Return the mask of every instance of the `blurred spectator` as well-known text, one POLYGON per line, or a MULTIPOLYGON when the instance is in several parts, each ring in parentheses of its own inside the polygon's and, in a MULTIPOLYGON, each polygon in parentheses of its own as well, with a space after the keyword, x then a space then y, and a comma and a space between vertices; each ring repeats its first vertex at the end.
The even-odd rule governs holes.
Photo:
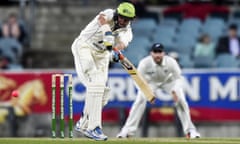
POLYGON ((169 56, 173 58, 178 62, 179 62, 179 54, 177 53, 178 52, 172 51, 168 53, 169 56))
POLYGON ((129 0, 129 2, 133 3, 134 7, 135 5, 136 12, 136 16, 139 17, 144 17, 146 15, 147 11, 146 7, 145 6, 144 2, 143 2, 139 0, 129 0))
MULTIPOLYGON (((6 64, 7 68, 6 66, 7 69, 11 68, 11 69, 15 68, 19 68, 21 67, 21 63, 22 55, 23 53, 21 44, 14 38, 8 37, 4 37, 0 39, 0 52, 1 56, 7 60, 7 66, 6 64)), ((4 59, 3 62, 4 64, 4 59)))
POLYGON ((5 56, 0 56, 0 69, 7 69, 8 67, 8 62, 7 58, 3 57, 5 56))
POLYGON ((183 4, 170 7, 167 7, 163 12, 164 18, 170 15, 172 17, 173 15, 176 19, 181 20, 184 18, 198 18, 202 20, 203 22, 209 15, 209 14, 218 12, 221 13, 229 14, 230 11, 228 7, 226 6, 222 6, 216 5, 212 3, 208 3, 201 1, 190 1, 183 4))
POLYGON ((199 40, 194 49, 194 57, 200 56, 204 56, 213 57, 211 58, 215 57, 215 46, 210 37, 208 34, 203 34, 199 39, 199 40))
POLYGON ((2 33, 3 37, 12 37, 17 39, 18 41, 19 39, 21 34, 20 27, 18 23, 17 16, 15 15, 17 14, 11 13, 8 18, 3 24, 2 29, 2 33))
POLYGON ((139 18, 153 18, 156 22, 157 24, 159 21, 159 17, 158 13, 154 12, 148 11, 145 3, 143 0, 121 0, 124 1, 129 2, 133 4, 135 7, 136 13, 136 17, 139 18))
POLYGON ((168 53, 169 56, 175 59, 181 68, 182 68, 182 64, 181 66, 180 61, 179 54, 177 52, 173 51, 172 51, 168 53))
POLYGON ((23 23, 20 22, 16 14, 14 13, 10 13, 7 19, 3 24, 1 29, 2 33, 2 36, 5 37, 9 37, 14 38, 20 42, 22 44, 26 43, 26 39, 27 33, 24 27, 23 23))
POLYGON ((216 55, 223 53, 229 53, 238 58, 240 57, 240 37, 238 36, 237 35, 237 25, 235 24, 231 24, 229 27, 228 32, 228 36, 221 37, 218 42, 216 49, 216 55))

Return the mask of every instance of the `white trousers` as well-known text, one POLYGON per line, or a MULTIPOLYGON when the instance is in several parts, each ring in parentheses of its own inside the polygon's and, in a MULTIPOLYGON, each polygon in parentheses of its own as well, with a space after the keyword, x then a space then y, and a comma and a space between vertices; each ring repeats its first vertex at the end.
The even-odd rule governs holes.
POLYGON ((108 77, 109 55, 110 55, 109 51, 99 51, 94 47, 90 44, 77 38, 73 43, 72 46, 72 52, 74 57, 74 61, 77 74, 79 78, 86 88, 87 90, 87 94, 85 99, 84 112, 84 116, 80 119, 84 119, 85 123, 83 125, 84 128, 91 129, 91 130, 97 127, 97 126, 102 127, 101 122, 102 105, 104 99, 105 101, 104 95, 106 88, 106 84, 108 77))
MULTIPOLYGON (((173 81, 173 82, 165 84, 162 86, 162 90, 163 90, 169 94, 172 95, 172 92, 176 92, 175 93, 177 97, 172 99, 175 99, 176 108, 178 116, 181 122, 183 128, 183 132, 186 134, 191 129, 196 129, 191 120, 190 115, 189 107, 186 101, 181 85, 181 81, 173 81)), ((125 124, 122 129, 122 131, 124 131, 128 133, 128 135, 134 135, 139 125, 141 119, 145 110, 146 106, 147 100, 143 94, 139 91, 137 97, 132 106, 128 117, 125 124)))
POLYGON ((96 75, 100 75, 100 82, 105 82, 106 84, 108 77, 108 70, 109 62, 110 52, 105 50, 106 51, 97 51, 97 49, 91 45, 85 42, 86 41, 81 41, 81 39, 75 39, 75 40, 72 45, 72 52, 74 57, 74 61, 77 74, 81 81, 85 86, 93 79, 95 79, 96 75))

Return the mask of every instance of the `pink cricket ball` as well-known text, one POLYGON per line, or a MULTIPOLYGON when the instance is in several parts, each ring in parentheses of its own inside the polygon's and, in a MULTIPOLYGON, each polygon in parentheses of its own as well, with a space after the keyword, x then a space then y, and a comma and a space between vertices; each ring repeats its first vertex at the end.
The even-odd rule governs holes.
POLYGON ((14 97, 18 97, 19 95, 19 94, 18 90, 14 90, 13 92, 12 90, 12 96, 14 97))

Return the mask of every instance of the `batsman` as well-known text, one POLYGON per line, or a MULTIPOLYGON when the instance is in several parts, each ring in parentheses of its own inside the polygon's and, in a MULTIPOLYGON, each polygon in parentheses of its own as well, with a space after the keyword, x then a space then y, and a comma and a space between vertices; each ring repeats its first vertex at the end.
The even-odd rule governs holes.
POLYGON ((108 69, 110 60, 118 63, 120 56, 119 52, 112 50, 113 47, 119 50, 125 49, 131 41, 133 36, 131 26, 130 27, 131 22, 135 17, 135 9, 132 3, 124 2, 120 3, 117 9, 107 9, 102 11, 83 29, 78 37, 74 41, 72 45, 72 51, 74 58, 75 67, 78 77, 85 86, 87 90, 87 94, 85 99, 85 103, 83 113, 79 121, 76 123, 75 130, 82 133, 87 137, 96 140, 107 140, 107 136, 103 133, 102 128, 102 108, 107 104, 110 90, 106 85, 108 77, 108 69))

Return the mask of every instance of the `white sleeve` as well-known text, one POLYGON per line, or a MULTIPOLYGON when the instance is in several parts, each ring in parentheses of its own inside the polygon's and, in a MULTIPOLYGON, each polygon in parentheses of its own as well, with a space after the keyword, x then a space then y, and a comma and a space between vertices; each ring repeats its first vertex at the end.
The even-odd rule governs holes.
POLYGON ((142 75, 144 73, 145 67, 144 62, 141 60, 140 60, 137 68, 138 72, 140 72, 142 75))
POLYGON ((147 69, 148 64, 147 66, 146 61, 140 60, 139 65, 138 63, 137 71, 142 75, 144 79, 149 80, 149 76, 148 76, 146 71, 147 69))
POLYGON ((121 41, 125 46, 126 48, 132 40, 133 36, 131 28, 127 28, 127 31, 120 32, 118 38, 119 36, 119 41, 121 41))
MULTIPOLYGON (((104 19, 107 21, 111 21, 113 18, 114 12, 115 11, 111 9, 107 9, 105 10, 100 12, 98 16, 102 14, 104 15, 104 19)), ((106 24, 102 25, 100 23, 98 20, 98 24, 101 25, 101 28, 102 31, 104 35, 106 33, 104 32, 111 31, 110 25, 108 24, 106 24)))
POLYGON ((176 79, 181 78, 181 72, 182 74, 181 69, 179 65, 175 59, 172 59, 172 67, 173 77, 176 79))
POLYGON ((100 12, 100 14, 104 14, 107 21, 113 20, 112 19, 114 15, 114 10, 112 9, 107 9, 105 10, 100 12))

